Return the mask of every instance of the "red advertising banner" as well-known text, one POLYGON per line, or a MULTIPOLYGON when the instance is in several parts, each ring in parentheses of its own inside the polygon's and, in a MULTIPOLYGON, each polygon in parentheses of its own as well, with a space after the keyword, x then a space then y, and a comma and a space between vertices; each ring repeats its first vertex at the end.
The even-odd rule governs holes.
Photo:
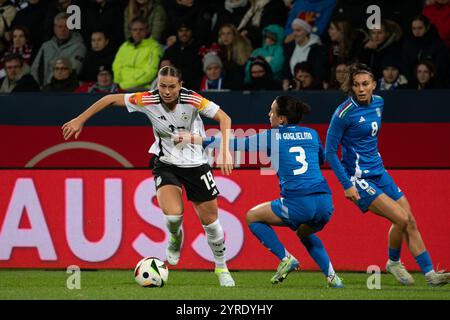
MULTIPOLYGON (((168 238, 161 212, 157 204, 153 179, 150 171, 142 170, 2 170, 0 176, 0 268, 65 268, 70 265, 77 265, 82 268, 132 268, 143 256, 154 256, 165 259, 165 249, 168 238)), ((245 213, 256 204, 277 198, 279 191, 276 175, 261 175, 260 170, 239 170, 226 178, 216 171, 216 182, 221 193, 219 198, 220 218, 226 236, 228 262, 230 269, 274 269, 278 263, 277 259, 260 244, 250 231, 245 222, 245 213)), ((390 226, 388 222, 370 213, 361 214, 355 206, 344 198, 342 189, 331 171, 325 169, 325 175, 333 191, 335 211, 330 223, 318 234, 323 241, 337 270, 355 270, 366 271, 369 265, 378 265, 383 268, 387 258, 387 233, 390 226)), ((393 170, 389 172, 408 197, 421 232, 434 263, 446 268, 450 267, 450 220, 448 216, 448 207, 450 170, 393 170)), ((203 229, 190 203, 186 202, 184 217, 185 240, 179 265, 172 269, 211 269, 213 265, 211 252, 206 242, 203 229)), ((317 270, 316 266, 292 231, 288 228, 276 227, 276 231, 286 248, 301 260, 302 269, 317 270)), ((404 243, 402 259, 410 270, 419 270, 404 243)))
MULTIPOLYGON (((57 126, 16 126, 0 125, 0 136, 4 137, 0 151, 0 168, 116 168, 147 167, 150 157, 147 152, 154 140, 153 132, 151 126, 87 126, 78 140, 63 141, 61 128, 57 126)), ((450 123, 383 123, 380 135, 379 147, 385 166, 401 168, 450 168, 450 158, 447 154, 447 148, 443 147, 442 140, 447 138, 450 133, 450 123), (412 140, 411 133, 415 133, 412 140)), ((235 135, 240 136, 258 133, 258 130, 267 129, 268 125, 255 124, 234 126, 235 135)), ((329 124, 315 124, 310 126, 317 130, 324 144, 329 124)), ((211 126, 206 128, 210 136, 218 132, 217 126, 211 126)), ((240 163, 242 167, 248 167, 243 160, 246 155, 242 153, 236 163, 240 163)), ((266 165, 267 163, 259 161, 252 166, 259 164, 266 165)))

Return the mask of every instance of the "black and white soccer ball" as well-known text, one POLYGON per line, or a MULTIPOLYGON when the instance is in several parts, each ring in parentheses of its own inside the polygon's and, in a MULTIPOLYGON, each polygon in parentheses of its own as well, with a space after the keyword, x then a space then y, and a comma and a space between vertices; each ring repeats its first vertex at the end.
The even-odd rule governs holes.
POLYGON ((136 281, 140 286, 145 287, 163 287, 168 280, 168 276, 169 272, 167 267, 164 262, 157 258, 153 257, 146 257, 139 261, 136 266, 134 272, 134 276, 136 281))

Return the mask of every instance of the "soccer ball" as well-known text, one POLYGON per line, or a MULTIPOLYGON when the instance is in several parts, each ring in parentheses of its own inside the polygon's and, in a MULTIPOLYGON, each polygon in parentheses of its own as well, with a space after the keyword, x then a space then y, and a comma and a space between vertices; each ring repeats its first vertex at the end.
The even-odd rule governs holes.
POLYGON ((146 257, 139 261, 136 266, 134 272, 135 279, 138 284, 143 287, 163 287, 168 279, 168 269, 164 262, 157 258, 153 257, 146 257))

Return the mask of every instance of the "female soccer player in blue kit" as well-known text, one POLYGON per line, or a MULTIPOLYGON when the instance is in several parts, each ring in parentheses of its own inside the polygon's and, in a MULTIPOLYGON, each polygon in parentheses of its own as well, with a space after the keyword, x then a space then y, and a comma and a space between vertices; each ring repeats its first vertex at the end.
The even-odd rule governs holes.
POLYGON ((409 204, 403 193, 397 186, 384 167, 381 157, 378 151, 378 136, 384 104, 383 98, 373 94, 376 84, 372 71, 365 64, 355 64, 350 67, 346 81, 343 88, 351 96, 336 109, 328 130, 326 142, 326 157, 330 165, 344 189, 345 197, 355 203, 362 212, 370 211, 389 220, 392 224, 389 233, 389 245, 388 252, 389 258, 386 265, 386 270, 393 275, 401 283, 405 285, 412 285, 415 281, 400 261, 401 246, 403 237, 430 286, 438 286, 447 284, 450 280, 450 273, 435 272, 429 255, 417 226, 409 204), (342 148, 342 161, 338 159, 337 152, 340 144, 342 148))
MULTIPOLYGON (((315 233, 323 229, 330 219, 333 212, 332 198, 330 189, 320 170, 320 165, 324 160, 324 151, 317 132, 312 129, 298 125, 304 114, 310 112, 310 107, 304 103, 290 96, 278 96, 272 104, 269 114, 272 129, 259 134, 243 138, 236 138, 230 141, 230 145, 234 150, 257 151, 267 152, 271 158, 272 166, 277 170, 281 191, 281 198, 260 204, 248 211, 246 219, 250 229, 257 238, 281 261, 274 276, 270 280, 275 284, 283 281, 291 271, 299 268, 299 261, 285 249, 271 226, 287 226, 293 230, 326 277, 329 287, 338 288, 344 287, 342 281, 335 272, 322 242, 315 233)), ((213 137, 203 141, 204 146, 218 148, 221 140, 213 137)), ((190 135, 186 138, 190 142, 199 143, 190 135)), ((181 136, 180 140, 186 139, 181 136)))

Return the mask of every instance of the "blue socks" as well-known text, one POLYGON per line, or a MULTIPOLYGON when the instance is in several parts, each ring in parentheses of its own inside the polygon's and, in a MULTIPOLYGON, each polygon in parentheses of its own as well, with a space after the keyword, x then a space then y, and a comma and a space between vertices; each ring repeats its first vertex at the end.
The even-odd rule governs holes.
POLYGON ((389 248, 388 249, 389 260, 391 260, 393 262, 397 262, 401 259, 400 258, 401 249, 389 248))
POLYGON ((433 266, 431 260, 431 259, 427 250, 426 249, 423 253, 415 257, 415 259, 420 268, 422 273, 425 275, 430 272, 433 271, 433 266))
POLYGON ((275 232, 270 226, 264 223, 258 222, 254 222, 249 225, 249 227, 252 232, 266 248, 274 254, 281 260, 286 256, 286 251, 283 245, 280 241, 275 232))
POLYGON ((332 266, 330 262, 330 259, 324 247, 322 242, 318 236, 314 234, 312 234, 300 240, 306 248, 309 254, 313 259, 319 267, 326 277, 334 275, 334 271, 332 266))

